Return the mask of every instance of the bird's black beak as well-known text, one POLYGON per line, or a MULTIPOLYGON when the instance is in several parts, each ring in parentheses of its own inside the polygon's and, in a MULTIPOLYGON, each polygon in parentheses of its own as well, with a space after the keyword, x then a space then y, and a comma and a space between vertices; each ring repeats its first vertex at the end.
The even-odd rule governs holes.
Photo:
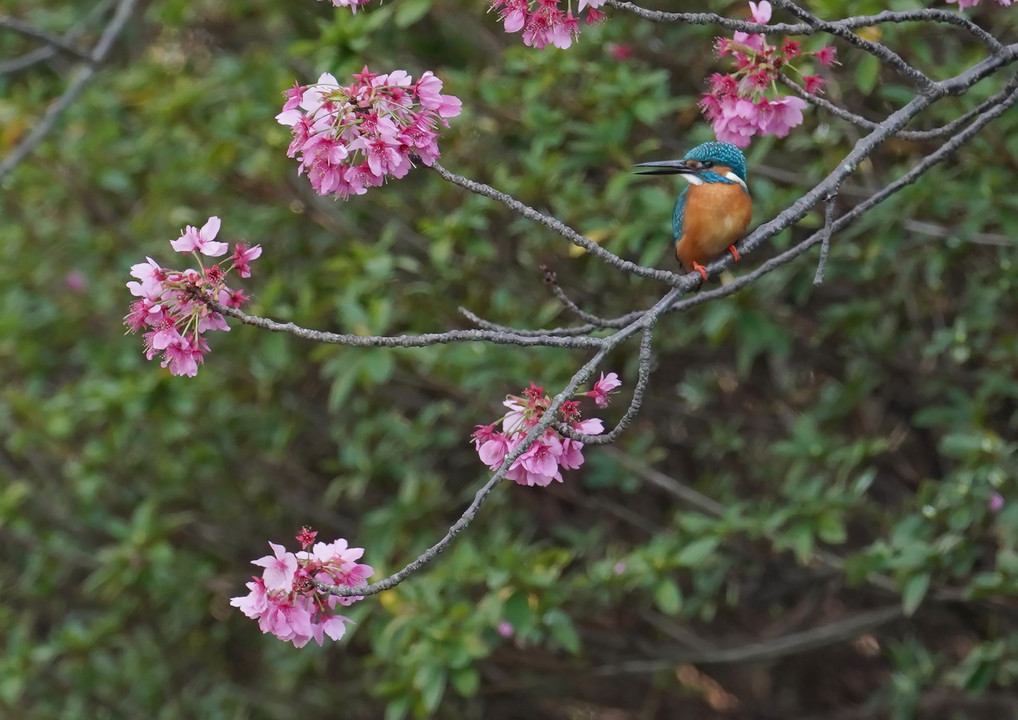
POLYGON ((639 168, 649 168, 645 170, 637 170, 635 174, 648 175, 692 174, 696 172, 696 168, 690 166, 687 160, 669 160, 667 161, 656 161, 636 164, 634 167, 639 168))

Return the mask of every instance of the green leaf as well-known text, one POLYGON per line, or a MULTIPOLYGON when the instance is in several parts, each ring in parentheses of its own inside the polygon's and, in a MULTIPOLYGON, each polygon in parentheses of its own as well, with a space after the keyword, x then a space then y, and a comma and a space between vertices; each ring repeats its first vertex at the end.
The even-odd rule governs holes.
POLYGON ((670 578, 666 578, 659 582, 654 592, 654 600, 660 610, 664 613, 670 615, 676 614, 680 611, 682 604, 682 593, 676 582, 670 578))
POLYGON ((565 612, 555 609, 545 614, 544 623, 549 629, 552 636, 561 647, 571 654, 576 655, 580 649, 580 639, 570 618, 565 612))
POLYGON ((453 686, 458 693, 465 697, 471 697, 475 695, 479 687, 479 675, 476 669, 472 667, 466 667, 455 671, 451 678, 453 686))
POLYGON ((680 567, 697 567, 703 564, 716 550, 720 543, 720 539, 712 537, 696 539, 681 550, 675 558, 675 563, 680 567))
POLYGON ((818 521, 817 532, 820 538, 825 542, 831 544, 841 544, 845 542, 846 538, 846 530, 843 522, 841 518, 833 512, 824 512, 819 516, 818 521))
POLYGON ((527 594, 522 591, 517 591, 507 599, 503 607, 503 618, 519 631, 525 628, 529 628, 533 623, 533 613, 530 606, 527 594))
POLYGON ((907 617, 911 616, 921 603, 929 587, 931 577, 929 573, 923 573, 910 577, 903 588, 902 599, 903 609, 907 617))
POLYGON ((428 713, 433 713, 437 708, 444 693, 447 679, 447 669, 439 664, 426 664, 419 667, 414 677, 414 686, 420 693, 422 702, 428 713))
POLYGON ((881 63, 879 59, 871 55, 865 55, 859 62, 856 73, 856 83, 859 90, 864 94, 870 94, 874 88, 880 75, 881 67, 881 63))

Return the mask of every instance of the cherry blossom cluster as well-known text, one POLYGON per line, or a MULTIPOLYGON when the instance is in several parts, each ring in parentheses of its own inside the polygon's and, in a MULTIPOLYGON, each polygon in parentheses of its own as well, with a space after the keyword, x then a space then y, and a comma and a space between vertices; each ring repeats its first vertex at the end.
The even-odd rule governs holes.
MULTIPOLYGON (((963 9, 970 7, 978 6, 982 0, 947 0, 948 3, 953 3, 957 2, 959 9, 963 9)), ((1013 0, 997 0, 998 4, 1002 6, 1007 7, 1012 5, 1013 0)))
POLYGON ((349 7, 353 13, 356 13, 358 7, 368 4, 371 0, 330 0, 335 7, 349 7))
POLYGON ((507 34, 522 31, 522 38, 525 45, 542 49, 550 45, 563 49, 568 48, 579 33, 580 26, 578 16, 586 10, 585 24, 593 24, 604 19, 605 14, 597 9, 607 0, 578 0, 577 16, 572 15, 571 1, 567 0, 567 10, 560 9, 560 0, 492 0, 491 9, 497 11, 507 34))
MULTIPOLYGON (((717 50, 720 57, 732 55, 736 68, 727 74, 714 73, 709 80, 709 91, 700 102, 705 114, 712 124, 718 140, 731 143, 739 147, 746 147, 754 135, 787 136, 791 128, 802 123, 805 101, 795 96, 777 96, 776 80, 783 67, 793 68, 790 63, 804 54, 801 43, 786 37, 780 46, 769 45, 764 35, 735 32, 732 38, 718 38, 717 50)), ((772 9, 769 2, 763 0, 758 3, 750 2, 752 20, 765 25, 770 21, 772 9)), ((834 47, 826 46, 810 55, 821 64, 828 68, 836 62, 834 47)), ((820 93, 825 81, 818 75, 803 75, 803 85, 809 93, 820 93)))
MULTIPOLYGON (((478 425, 473 437, 475 448, 481 460, 493 471, 500 467, 508 454, 517 449, 527 433, 541 419, 551 403, 551 399, 540 386, 531 383, 521 396, 509 396, 503 404, 510 410, 501 420, 501 430, 496 429, 498 422, 488 425, 478 425)), ((583 463, 583 443, 561 435, 550 426, 510 466, 506 478, 521 485, 545 487, 553 481, 563 482, 560 469, 578 469, 583 463)), ((580 421, 579 401, 571 400, 563 403, 558 411, 560 420, 579 433, 596 436, 604 431, 602 420, 595 418, 580 421)), ((599 408, 609 404, 609 396, 621 383, 615 373, 603 374, 593 389, 583 395, 593 399, 599 408)))
POLYGON ((416 83, 406 71, 397 70, 384 74, 371 73, 366 66, 349 85, 340 85, 333 75, 324 72, 315 84, 305 86, 297 85, 285 92, 286 102, 276 118, 280 124, 291 127, 293 135, 287 154, 300 160, 299 174, 306 173, 314 189, 321 195, 334 194, 342 198, 365 193, 367 188, 380 186, 388 176, 401 179, 409 172, 415 158, 430 166, 440 155, 437 143, 439 126, 448 126, 448 119, 460 115, 461 101, 454 96, 441 93, 443 82, 430 71, 425 72, 416 83))
POLYGON ((198 269, 173 270, 161 267, 151 258, 146 258, 147 262, 133 265, 130 274, 138 280, 126 283, 130 292, 139 299, 133 303, 124 321, 131 333, 146 330, 143 336, 146 359, 152 360, 157 354, 162 353, 161 365, 175 375, 194 376, 209 349, 203 336, 204 332, 217 330, 228 331, 229 327, 222 314, 211 309, 203 300, 212 298, 225 306, 239 308, 249 299, 242 290, 234 290, 225 285, 229 272, 235 269, 241 278, 251 277, 250 263, 261 255, 261 247, 237 243, 226 267, 217 262, 206 268, 201 257, 216 258, 227 254, 230 245, 214 240, 220 228, 220 218, 211 216, 200 230, 188 225, 178 239, 170 241, 173 249, 183 254, 192 254, 198 261, 198 269))
POLYGON ((364 553, 364 549, 349 547, 347 541, 341 538, 331 543, 314 542, 317 533, 305 527, 297 537, 303 551, 293 553, 274 543, 269 543, 273 553, 251 562, 264 569, 261 576, 253 576, 253 581, 246 584, 250 594, 231 598, 231 605, 238 608, 249 618, 256 619, 263 633, 271 633, 299 648, 313 639, 321 646, 325 635, 335 641, 343 637, 349 619, 336 613, 337 606, 348 606, 359 600, 362 596, 339 597, 319 591, 316 582, 353 588, 364 586, 373 572, 372 567, 357 562, 364 553))

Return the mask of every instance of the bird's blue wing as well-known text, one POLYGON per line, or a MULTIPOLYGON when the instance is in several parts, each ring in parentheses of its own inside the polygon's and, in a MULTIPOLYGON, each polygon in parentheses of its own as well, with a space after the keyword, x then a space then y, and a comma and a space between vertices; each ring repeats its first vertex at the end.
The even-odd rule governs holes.
POLYGON ((678 196, 673 211, 672 221, 674 237, 676 242, 682 237, 683 229, 684 214, 686 203, 686 196, 689 189, 687 186, 678 196))

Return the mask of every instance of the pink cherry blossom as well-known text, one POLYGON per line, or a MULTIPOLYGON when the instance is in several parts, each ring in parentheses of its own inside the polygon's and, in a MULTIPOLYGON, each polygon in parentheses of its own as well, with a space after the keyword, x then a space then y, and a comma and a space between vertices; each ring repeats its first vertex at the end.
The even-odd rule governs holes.
POLYGON ((297 559, 295 555, 286 551, 284 547, 270 542, 270 546, 274 552, 274 556, 266 556, 253 561, 252 564, 264 567, 263 578, 267 590, 289 590, 292 585, 297 568, 297 559))
MULTIPOLYGON (((202 299, 214 299, 231 307, 239 307, 249 299, 242 290, 233 290, 226 286, 227 275, 235 268, 244 277, 250 276, 250 262, 261 255, 261 248, 238 245, 232 257, 233 265, 225 268, 218 263, 205 267, 176 270, 163 268, 151 258, 132 266, 129 274, 136 279, 126 284, 130 292, 139 299, 133 303, 123 321, 130 332, 142 332, 146 358, 152 360, 161 353, 161 365, 175 375, 194 376, 209 350, 204 334, 211 331, 228 331, 229 327, 223 315, 213 310, 202 299)), ((213 241, 220 228, 219 218, 213 216, 200 231, 190 226, 170 245, 181 253, 196 251, 207 256, 224 255, 228 244, 213 241)))
POLYGON ((213 242, 219 231, 221 222, 218 217, 214 216, 209 218, 203 227, 199 230, 191 226, 187 226, 178 239, 170 242, 173 249, 183 253, 196 251, 209 257, 217 257, 225 254, 229 244, 221 242, 213 242))
POLYGON ((812 55, 819 63, 825 67, 831 67, 835 64, 837 64, 836 55, 836 48, 832 46, 824 46, 819 50, 812 53, 812 55))
MULTIPOLYGON (((475 448, 481 461, 494 472, 502 467, 507 457, 519 448, 529 430, 539 422, 551 404, 551 399, 540 386, 532 383, 520 396, 509 396, 503 403, 508 409, 501 421, 501 430, 497 429, 497 423, 477 426, 472 436, 475 448)), ((562 436, 554 426, 548 428, 512 461, 504 477, 521 485, 545 487, 554 482, 563 482, 561 471, 579 468, 583 463, 583 442, 562 436)), ((570 400, 562 403, 558 411, 558 420, 579 433, 586 435, 598 435, 604 432, 604 424, 598 417, 580 421, 579 402, 570 400)), ((595 386, 596 392, 589 392, 582 395, 606 401, 608 393, 621 385, 615 373, 603 374, 595 386)))
POLYGON ((406 71, 397 70, 384 74, 371 73, 366 67, 359 73, 354 73, 351 85, 341 85, 333 75, 324 72, 314 85, 292 87, 283 93, 287 100, 275 120, 291 128, 292 138, 286 154, 299 160, 298 174, 306 174, 313 188, 321 195, 335 195, 342 198, 365 193, 368 188, 381 186, 388 177, 403 178, 417 160, 429 166, 440 156, 437 141, 440 127, 448 127, 448 119, 461 114, 461 102, 454 96, 441 93, 443 82, 429 71, 424 73, 416 84, 406 71))
MULTIPOLYGON (((947 2, 952 3, 957 2, 959 9, 964 9, 968 7, 973 7, 979 5, 980 0, 947 0, 947 2)), ((1002 6, 1010 6, 1014 0, 997 0, 998 4, 1002 6)))
POLYGON ((622 384, 617 375, 614 371, 606 376, 602 371, 600 379, 594 385, 593 389, 585 394, 586 396, 594 399, 598 407, 602 408, 607 407, 610 401, 608 395, 622 384))
MULTIPOLYGON (((230 602, 248 617, 257 620, 263 633, 269 633, 300 648, 312 640, 322 645, 326 636, 335 641, 342 638, 350 619, 336 613, 337 608, 350 605, 363 598, 355 596, 341 598, 321 591, 317 583, 350 587, 363 587, 373 572, 372 567, 356 562, 363 556, 363 548, 350 548, 345 538, 329 543, 315 543, 312 551, 289 552, 283 547, 270 542, 274 554, 252 562, 264 568, 263 575, 246 584, 250 594, 232 598, 230 602)), ((305 548, 313 541, 316 533, 305 527, 297 537, 305 548)))
POLYGON ((335 7, 346 7, 350 8, 351 12, 356 13, 358 7, 368 4, 371 0, 330 0, 335 7))
POLYGON ((763 100, 757 105, 758 111, 758 125, 762 134, 771 135, 782 138, 787 136, 791 128, 801 124, 803 120, 803 111, 807 105, 803 99, 793 96, 786 96, 778 100, 763 100))
POLYGON ((241 278, 248 278, 251 274, 250 262, 261 256, 262 250, 261 246, 257 246, 250 247, 243 243, 237 243, 234 252, 231 257, 234 263, 234 267, 241 278))
MULTIPOLYGON (((787 37, 780 45, 770 45, 765 35, 735 32, 731 39, 719 38, 716 45, 719 57, 731 56, 736 67, 727 74, 713 74, 709 80, 709 90, 701 100, 701 108, 712 125, 717 139, 746 148, 754 136, 761 135, 787 136, 791 128, 802 123, 805 102, 798 97, 777 95, 777 80, 782 68, 811 56, 824 67, 835 63, 835 49, 827 46, 804 57, 801 42, 787 37)), ((762 25, 770 22, 772 11, 770 2, 749 2, 752 19, 762 25)), ((824 81, 820 76, 807 74, 793 68, 803 76, 806 91, 815 94, 823 90, 824 81)))
POLYGON ((550 45, 562 49, 569 48, 579 33, 579 16, 586 11, 585 23, 591 24, 601 21, 604 17, 604 13, 598 10, 607 0, 578 0, 577 15, 571 13, 571 3, 560 0, 492 0, 491 10, 496 10, 506 32, 511 33, 522 32, 522 38, 525 45, 541 49, 550 45))

